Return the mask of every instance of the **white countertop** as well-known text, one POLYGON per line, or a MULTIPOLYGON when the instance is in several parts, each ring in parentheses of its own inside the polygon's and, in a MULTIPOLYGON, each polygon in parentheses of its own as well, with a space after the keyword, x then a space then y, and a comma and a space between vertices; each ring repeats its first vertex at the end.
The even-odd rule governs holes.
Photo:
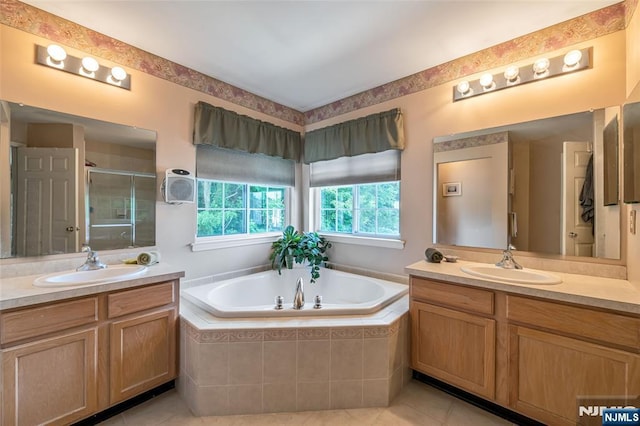
POLYGON ((0 310, 8 309, 55 301, 127 288, 131 288, 165 280, 169 280, 184 277, 184 271, 164 263, 160 263, 148 267, 146 271, 134 277, 111 281, 107 283, 99 283, 86 285, 49 288, 33 287, 33 281, 41 275, 32 275, 9 278, 0 278, 0 310))
MULTIPOLYGON (((625 280, 555 272, 549 272, 563 279, 562 283, 550 285, 520 284, 509 283, 495 279, 486 279, 474 276, 462 271, 461 267, 467 265, 487 265, 478 263, 463 261, 453 262, 429 263, 423 260, 410 265, 405 268, 405 272, 414 276, 483 288, 497 290, 515 294, 520 294, 558 301, 573 303, 609 309, 630 313, 640 314, 640 286, 625 280)), ((529 268, 524 269, 534 271, 529 268)))

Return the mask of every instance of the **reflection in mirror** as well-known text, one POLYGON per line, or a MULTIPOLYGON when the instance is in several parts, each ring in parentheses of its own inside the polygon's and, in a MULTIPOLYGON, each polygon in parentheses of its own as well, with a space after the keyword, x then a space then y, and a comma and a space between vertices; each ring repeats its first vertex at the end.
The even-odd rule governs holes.
POLYGON ((88 243, 94 249, 113 249, 155 245, 155 144, 156 136, 154 132, 4 101, 0 101, 0 207, 0 258, 47 255, 78 252, 83 244, 88 243))
POLYGON ((639 102, 624 105, 623 110, 624 166, 624 203, 636 203, 640 202, 640 106, 639 102))
POLYGON ((604 205, 613 205, 618 204, 619 196, 618 188, 619 172, 618 162, 619 140, 619 129, 618 117, 616 114, 611 121, 605 126, 603 134, 603 155, 604 199, 604 205))
POLYGON ((616 107, 447 136, 434 139, 434 243, 442 245, 503 249, 512 243, 518 250, 549 255, 582 256, 615 259, 620 259, 620 211, 618 205, 606 206, 604 199, 604 125, 615 121, 620 110, 616 107), (460 188, 460 192, 449 196, 443 189, 453 183, 460 188))

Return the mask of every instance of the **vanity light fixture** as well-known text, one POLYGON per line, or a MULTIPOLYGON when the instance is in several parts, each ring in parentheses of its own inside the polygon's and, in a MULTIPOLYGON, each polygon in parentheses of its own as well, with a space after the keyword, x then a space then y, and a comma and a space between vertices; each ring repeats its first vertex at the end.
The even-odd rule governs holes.
POLYGON ((582 52, 579 50, 573 50, 564 55, 564 64, 567 69, 572 69, 577 66, 582 58, 582 52))
POLYGON ((519 75, 519 68, 516 66, 511 65, 513 66, 506 67, 508 68, 504 71, 504 77, 508 85, 511 84, 517 84, 519 75))
POLYGON ((79 71, 79 73, 86 77, 95 78, 95 73, 100 67, 99 63, 94 58, 90 57, 84 57, 81 61, 82 66, 79 71))
POLYGON ((67 55, 66 51, 60 45, 52 44, 47 47, 47 65, 57 68, 64 68, 64 60, 66 59, 67 55))
POLYGON ((465 96, 470 95, 470 85, 468 81, 464 80, 460 82, 459 82, 457 86, 456 87, 457 90, 460 95, 465 96))
POLYGON ((82 58, 77 57, 67 54, 64 48, 56 44, 52 44, 47 47, 36 45, 36 63, 49 67, 57 69, 105 83, 129 90, 131 86, 131 77, 122 67, 116 66, 113 68, 101 65, 95 58, 87 56, 82 58))
POLYGON ((493 75, 489 73, 484 73, 481 77, 479 81, 484 90, 487 91, 492 89, 495 87, 493 77, 493 75))
POLYGON ((542 78, 548 76, 548 72, 550 64, 550 62, 548 58, 541 58, 537 60, 536 60, 532 66, 534 74, 534 78, 542 78))
POLYGON ((513 87, 528 83, 562 75, 577 71, 588 69, 591 65, 592 47, 580 49, 574 49, 563 55, 550 58, 546 57, 539 58, 528 65, 518 66, 510 65, 502 72, 494 74, 486 73, 476 80, 461 80, 453 89, 453 102, 491 92, 513 87))

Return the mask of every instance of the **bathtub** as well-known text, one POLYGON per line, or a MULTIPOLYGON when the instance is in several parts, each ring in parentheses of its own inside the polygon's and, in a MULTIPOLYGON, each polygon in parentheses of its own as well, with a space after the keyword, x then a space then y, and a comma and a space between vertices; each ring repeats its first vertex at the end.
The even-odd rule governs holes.
POLYGON ((383 308, 409 292, 407 285, 324 268, 320 272, 320 278, 314 283, 310 283, 310 274, 307 268, 295 268, 290 270, 283 270, 280 276, 277 271, 267 271, 190 288, 182 291, 182 296, 192 303, 217 317, 240 317, 244 318, 259 317, 314 316, 371 314, 383 308), (296 283, 300 276, 304 281, 305 304, 301 310, 293 309, 292 304, 296 283), (283 309, 279 310, 275 309, 275 299, 278 295, 284 298, 283 309), (313 308, 316 294, 322 296, 322 307, 318 309, 313 308))

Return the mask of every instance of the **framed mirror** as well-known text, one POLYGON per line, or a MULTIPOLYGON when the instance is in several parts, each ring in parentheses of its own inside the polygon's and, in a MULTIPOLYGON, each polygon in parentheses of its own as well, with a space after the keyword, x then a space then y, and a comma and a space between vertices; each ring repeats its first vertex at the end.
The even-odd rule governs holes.
POLYGON ((605 170, 611 173, 609 179, 614 180, 615 168, 605 165, 605 138, 609 138, 609 145, 617 145, 613 129, 619 113, 619 107, 613 107, 436 138, 434 142, 434 243, 440 245, 500 249, 512 244, 519 250, 538 254, 620 259, 620 207, 616 203, 607 204, 605 200, 605 170), (460 186, 459 196, 444 196, 442 188, 453 183, 460 186))
POLYGON ((0 100, 1 109, 0 122, 0 203, 2 207, 0 219, 0 258, 36 256, 78 252, 85 243, 98 250, 155 245, 155 211, 156 191, 155 152, 156 136, 155 132, 0 100))

